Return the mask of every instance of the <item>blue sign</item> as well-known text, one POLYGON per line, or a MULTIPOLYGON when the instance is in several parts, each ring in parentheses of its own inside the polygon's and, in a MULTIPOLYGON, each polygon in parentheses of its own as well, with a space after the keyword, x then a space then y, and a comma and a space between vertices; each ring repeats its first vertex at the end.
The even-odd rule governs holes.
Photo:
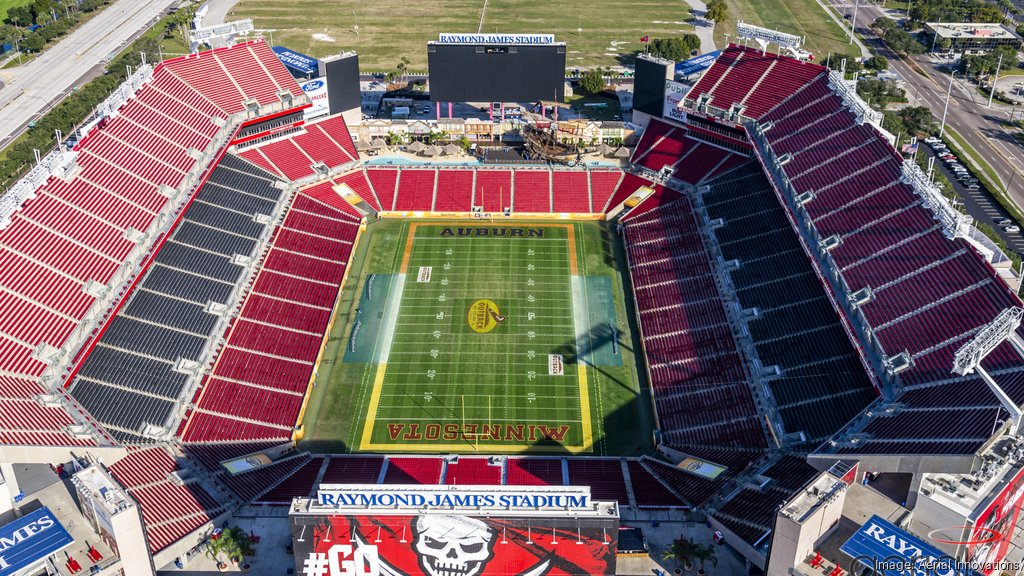
POLYGON ((302 89, 306 92, 313 92, 320 89, 324 86, 324 80, 312 80, 314 81, 307 82, 302 85, 302 89))
POLYGON ((967 566, 929 544, 876 515, 871 518, 840 547, 841 551, 863 565, 871 568, 875 574, 882 576, 905 576, 911 574, 917 576, 973 576, 977 574, 967 566))
POLYGON ((73 539, 47 507, 43 507, 0 528, 0 576, 9 576, 37 563, 71 544, 73 539))
POLYGON ((284 65, 303 74, 313 74, 318 72, 318 60, 309 56, 290 50, 282 46, 273 46, 273 50, 284 65))
POLYGON ((703 70, 709 68, 719 56, 722 50, 718 50, 700 55, 681 62, 677 63, 675 67, 675 74, 679 76, 688 76, 703 70))

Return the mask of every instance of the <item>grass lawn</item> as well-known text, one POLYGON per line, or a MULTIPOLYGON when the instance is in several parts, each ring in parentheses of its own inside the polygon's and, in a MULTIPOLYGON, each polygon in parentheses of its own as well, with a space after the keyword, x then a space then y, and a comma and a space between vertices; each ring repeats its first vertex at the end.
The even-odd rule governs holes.
POLYGON ((0 17, 6 18, 8 10, 11 8, 32 4, 32 0, 0 0, 0 17))
POLYGON ((426 71, 426 42, 443 32, 461 32, 550 33, 567 43, 567 69, 576 66, 615 65, 644 47, 638 40, 648 34, 653 38, 678 36, 691 31, 689 9, 681 0, 637 0, 629 2, 606 0, 563 0, 556 2, 533 0, 487 0, 483 15, 484 0, 432 0, 425 2, 382 0, 369 4, 355 0, 324 2, 317 0, 242 0, 229 15, 230 19, 253 18, 256 28, 273 29, 273 42, 315 56, 323 56, 347 50, 358 51, 363 71, 392 71, 402 56, 409 58, 411 71, 426 71))
POLYGON ((824 63, 829 53, 859 53, 856 47, 849 44, 849 35, 837 25, 815 0, 726 0, 730 21, 719 26, 716 32, 716 45, 724 45, 724 33, 734 34, 736 22, 741 21, 746 23, 764 27, 799 36, 805 37, 803 48, 813 52, 818 62, 824 63))
POLYGON ((633 340, 619 270, 624 270, 613 233, 605 224, 593 222, 460 222, 385 220, 371 224, 362 236, 303 420, 303 446, 316 451, 542 453, 642 454, 650 451, 652 419, 648 397, 637 376, 633 340), (477 237, 478 228, 489 232, 477 237))

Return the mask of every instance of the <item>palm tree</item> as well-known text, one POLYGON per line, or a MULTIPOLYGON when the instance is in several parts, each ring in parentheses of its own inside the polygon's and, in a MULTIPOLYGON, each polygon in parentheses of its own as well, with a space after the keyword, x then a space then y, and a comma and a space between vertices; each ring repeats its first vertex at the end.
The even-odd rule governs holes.
POLYGON ((700 567, 699 574, 705 574, 705 564, 710 561, 713 566, 717 567, 717 559, 714 546, 709 544, 705 545, 697 544, 694 548, 692 555, 694 559, 700 561, 700 567))
POLYGON ((681 538, 673 541, 673 543, 667 547, 662 556, 666 560, 674 560, 677 564, 681 563, 685 565, 687 570, 692 569, 692 563, 691 559, 694 555, 698 546, 690 539, 681 538))
POLYGON ((244 562, 245 556, 250 556, 255 552, 248 534, 239 527, 225 529, 208 540, 206 554, 217 563, 219 569, 223 571, 229 565, 222 559, 222 555, 229 561, 244 562))

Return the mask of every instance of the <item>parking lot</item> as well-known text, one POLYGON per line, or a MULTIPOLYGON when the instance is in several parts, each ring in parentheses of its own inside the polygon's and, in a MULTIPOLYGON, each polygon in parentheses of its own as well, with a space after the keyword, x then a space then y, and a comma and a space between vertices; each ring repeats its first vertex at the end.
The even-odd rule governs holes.
MULTIPOLYGON (((967 213, 980 223, 987 225, 996 230, 1010 248, 1024 255, 1024 236, 1019 232, 1005 232, 999 222, 1011 218, 998 204, 985 189, 981 183, 978 190, 970 190, 958 179, 956 174, 947 163, 936 157, 935 164, 936 173, 941 174, 949 180, 957 194, 963 201, 967 213)), ((919 152, 928 156, 935 156, 935 152, 923 142, 919 152)), ((1011 225, 1019 226, 1018 222, 1011 225)))

